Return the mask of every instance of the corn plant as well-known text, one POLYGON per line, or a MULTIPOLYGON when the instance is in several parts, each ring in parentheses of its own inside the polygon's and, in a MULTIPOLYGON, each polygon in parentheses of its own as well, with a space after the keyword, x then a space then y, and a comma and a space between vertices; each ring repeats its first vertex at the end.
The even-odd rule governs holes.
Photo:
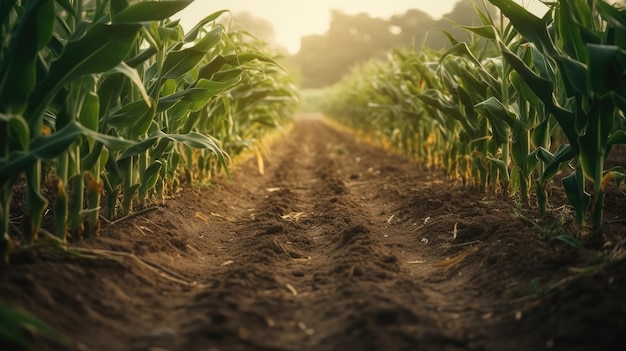
POLYGON ((618 113, 623 106, 625 93, 623 80, 613 77, 622 77, 626 63, 623 51, 624 20, 623 11, 600 1, 560 1, 553 4, 554 22, 548 22, 549 17, 537 18, 512 1, 500 0, 490 0, 494 5, 498 6, 523 36, 537 47, 558 73, 559 79, 552 81, 534 72, 518 57, 507 50, 503 51, 504 57, 516 70, 520 76, 531 88, 544 105, 557 119, 569 142, 569 152, 575 162, 575 171, 562 180, 569 200, 575 210, 577 225, 582 226, 585 220, 585 214, 590 211, 592 228, 598 228, 602 223, 604 188, 608 179, 623 178, 625 170, 618 168, 605 172, 603 165, 611 146, 623 142, 624 130, 616 130, 616 119, 622 118, 618 113), (587 192, 585 180, 591 180, 593 189, 591 195, 587 192), (555 101, 554 96, 562 98, 555 101))
POLYGON ((489 0, 503 11, 499 20, 476 6, 480 26, 460 26, 471 34, 471 42, 460 42, 446 32, 452 46, 446 52, 435 53, 426 49, 391 52, 387 60, 363 65, 334 87, 326 113, 351 128, 388 140, 389 144, 434 169, 443 167, 448 175, 480 189, 513 194, 529 207, 534 192, 540 215, 545 215, 548 204, 548 191, 559 171, 571 165, 573 171, 562 182, 570 203, 575 210, 575 221, 582 228, 586 216, 590 215, 592 228, 597 228, 602 222, 602 204, 605 190, 610 182, 622 183, 625 176, 623 166, 604 171, 603 164, 613 145, 625 143, 623 107, 625 103, 623 78, 624 62, 624 9, 598 1, 556 1, 544 18, 537 18, 510 0, 489 0))
POLYGON ((2 233, 0 252, 6 264, 9 251, 9 209, 14 185, 24 180, 27 188, 22 242, 29 244, 37 239, 43 211, 48 205, 42 194, 42 174, 54 173, 55 200, 53 206, 56 233, 64 242, 70 234, 74 238, 98 234, 101 196, 106 198, 107 216, 112 219, 128 214, 137 206, 143 206, 152 199, 163 199, 167 191, 174 191, 182 173, 198 172, 204 174, 227 169, 229 157, 223 144, 242 137, 249 139, 250 129, 254 138, 261 138, 265 132, 286 123, 297 102, 296 89, 287 73, 278 68, 276 61, 265 54, 267 47, 240 40, 215 21, 225 10, 210 14, 187 33, 170 17, 192 1, 89 1, 44 0, 1 2, 0 13, 3 49, 0 53, 0 187, 0 222, 2 233), (246 111, 245 118, 233 120, 237 106, 256 109, 246 111), (272 123, 250 124, 251 118, 266 121, 265 116, 273 117, 272 123), (218 128, 225 117, 230 122, 229 128, 218 128), (238 104, 236 100, 253 97, 247 104, 238 104))

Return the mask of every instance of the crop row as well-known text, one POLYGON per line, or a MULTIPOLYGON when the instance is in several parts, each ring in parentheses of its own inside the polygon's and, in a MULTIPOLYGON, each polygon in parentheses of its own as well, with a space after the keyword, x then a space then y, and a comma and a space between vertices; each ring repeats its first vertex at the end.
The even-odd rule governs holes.
POLYGON ((56 236, 64 243, 70 235, 75 238, 98 235, 100 215, 112 219, 129 214, 136 207, 175 191, 181 179, 204 182, 214 171, 226 170, 231 156, 248 149, 260 148, 258 141, 262 136, 286 123, 297 104, 297 91, 290 77, 278 64, 270 49, 243 30, 227 28, 216 21, 225 11, 210 14, 185 34, 180 22, 169 19, 193 1, 146 1, 110 0, 86 1, 52 0, 7 0, 0 5, 0 169, 0 260, 6 262, 11 245, 10 230, 19 232, 23 245, 32 244, 40 236, 43 211, 52 210, 56 236), (20 186, 25 188, 25 202, 21 229, 16 231, 18 219, 10 216, 11 197, 20 186), (49 204, 41 185, 53 189, 53 203, 49 204))
POLYGON ((483 190, 498 191, 518 196, 522 203, 538 207, 541 216, 546 212, 549 190, 558 174, 566 174, 561 181, 575 215, 577 227, 596 229, 602 224, 605 190, 610 183, 622 184, 626 175, 623 165, 604 169, 605 160, 616 145, 626 143, 626 122, 623 112, 626 106, 626 9, 601 1, 573 0, 552 2, 544 18, 538 18, 511 0, 489 0, 501 13, 500 18, 475 5, 481 25, 461 27, 473 35, 472 42, 460 42, 447 32, 452 47, 445 51, 407 49, 390 52, 387 60, 371 61, 358 67, 334 87, 326 102, 325 113, 342 124, 368 135, 386 140, 392 146, 433 168, 442 168, 450 176, 483 190))

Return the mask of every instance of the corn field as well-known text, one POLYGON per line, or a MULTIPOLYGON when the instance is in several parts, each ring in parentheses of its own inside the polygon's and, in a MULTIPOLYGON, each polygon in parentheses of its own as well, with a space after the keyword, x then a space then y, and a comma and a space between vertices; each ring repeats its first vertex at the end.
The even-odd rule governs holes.
MULTIPOLYGON (((0 7, 0 350, 315 350, 554 350, 625 349, 622 333, 626 325, 626 191, 626 7, 601 0, 547 1, 548 11, 541 19, 512 0, 474 1, 475 23, 445 32, 449 48, 402 47, 353 67, 351 72, 331 87, 299 91, 307 78, 289 70, 298 60, 280 55, 280 48, 258 39, 224 10, 206 14, 193 28, 176 19, 194 0, 1 0, 0 7)), ((348 42, 374 48, 372 36, 361 28, 387 28, 389 39, 420 21, 439 23, 417 8, 384 20, 341 14, 325 35, 302 37, 311 47, 354 49, 348 42)), ((451 14, 466 14, 470 1, 459 1, 451 14)), ((317 62, 330 68, 336 59, 317 62)), ((259 17, 258 30, 269 28, 259 17)))
POLYGON ((53 0, 31 1, 8 0, 0 4, 0 35, 3 44, 0 54, 0 255, 5 264, 11 248, 10 231, 15 228, 20 234, 23 246, 32 244, 40 237, 43 213, 52 210, 56 237, 61 241, 99 235, 100 216, 113 220, 177 191, 181 181, 206 182, 216 172, 227 171, 231 158, 245 150, 252 150, 260 155, 262 137, 289 122, 292 111, 297 107, 298 95, 292 77, 276 62, 278 58, 266 44, 257 40, 245 31, 220 25, 215 21, 227 11, 211 13, 185 34, 179 22, 168 19, 190 4, 191 0, 171 1, 145 1, 109 0, 88 1, 53 0), (18 186, 26 187, 24 218, 10 218, 10 206, 13 193, 18 186), (53 204, 44 197, 42 184, 53 190, 53 204))
POLYGON ((488 0, 501 11, 501 18, 494 18, 480 6, 474 5, 481 24, 461 27, 473 36, 472 42, 460 42, 446 32, 452 48, 443 52, 435 52, 429 49, 397 50, 389 53, 387 60, 374 60, 360 66, 332 88, 326 102, 325 112, 337 122, 370 138, 381 141, 411 158, 481 191, 498 192, 513 196, 526 206, 537 209, 539 216, 545 215, 552 186, 561 183, 575 216, 575 222, 581 234, 599 228, 603 222, 603 201, 607 186, 623 184, 626 174, 623 165, 605 169, 603 164, 614 148, 626 143, 626 88, 624 77, 626 60, 626 9, 599 1, 574 0, 549 3, 550 11, 540 19, 511 0, 488 0))

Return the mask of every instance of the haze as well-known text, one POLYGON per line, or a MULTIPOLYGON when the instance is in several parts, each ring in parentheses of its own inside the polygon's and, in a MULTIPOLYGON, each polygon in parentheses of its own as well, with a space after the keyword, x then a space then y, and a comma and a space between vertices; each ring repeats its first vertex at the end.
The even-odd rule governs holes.
MULTIPOLYGON (((356 14, 364 11, 373 17, 389 17, 394 14, 401 14, 412 8, 416 8, 428 13, 436 20, 451 11, 458 0, 344 0, 340 2, 329 0, 306 1, 278 0, 196 0, 176 17, 181 17, 182 26, 187 29, 209 14, 222 9, 229 9, 235 14, 243 12, 247 12, 256 17, 265 19, 273 24, 277 44, 284 47, 292 54, 298 52, 300 45, 300 38, 305 35, 316 34, 322 34, 328 29, 331 9, 337 9, 347 14, 356 14)), ((537 0, 515 0, 540 16, 547 8, 537 0)))

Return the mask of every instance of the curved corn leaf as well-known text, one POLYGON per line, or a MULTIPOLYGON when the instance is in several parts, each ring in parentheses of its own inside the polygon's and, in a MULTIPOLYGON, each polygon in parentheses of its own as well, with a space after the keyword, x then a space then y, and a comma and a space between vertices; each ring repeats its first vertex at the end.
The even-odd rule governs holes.
POLYGON ((512 52, 502 43, 500 43, 501 51, 504 58, 519 75, 533 90, 545 106, 555 117, 558 121, 569 141, 575 149, 578 149, 577 141, 578 135, 575 128, 574 122, 575 116, 573 112, 565 109, 558 105, 554 98, 554 87, 552 82, 539 76, 534 72, 518 57, 512 52))
POLYGON ((190 106, 189 110, 196 111, 206 104, 209 99, 221 93, 241 80, 237 79, 229 82, 224 82, 212 81, 201 79, 196 86, 197 87, 188 89, 163 97, 159 99, 157 111, 163 111, 168 109, 178 102, 183 102, 192 103, 198 106, 190 106))
POLYGON ((141 153, 149 149, 160 140, 164 139, 176 142, 192 148, 204 149, 208 149, 218 156, 218 158, 222 158, 225 163, 228 157, 219 146, 217 141, 213 138, 196 132, 192 132, 185 134, 167 134, 157 130, 153 135, 142 141, 133 145, 121 154, 118 159, 124 159, 141 153))
POLYGON ((39 160, 49 160, 54 158, 63 152, 73 143, 77 140, 80 135, 80 130, 75 127, 75 124, 69 124, 56 133, 49 136, 38 136, 31 140, 28 148, 24 150, 14 150, 9 153, 8 158, 4 158, 0 159, 0 184, 4 184, 4 180, 12 174, 22 172, 35 162, 39 160))
POLYGON ((150 107, 151 105, 151 101, 145 89, 145 87, 136 69, 128 65, 124 62, 120 62, 119 64, 105 73, 110 74, 120 73, 124 75, 130 79, 135 85, 139 91, 147 106, 150 107))
POLYGON ((488 0, 494 5, 499 8, 502 12, 511 22, 520 34, 537 45, 542 48, 542 51, 547 53, 549 56, 554 57, 558 56, 558 52, 548 32, 548 23, 546 18, 538 18, 518 4, 511 0, 488 0))
POLYGON ((155 160, 144 172, 141 177, 142 181, 140 187, 138 191, 141 193, 146 192, 154 187, 159 178, 160 172, 163 166, 163 162, 159 160, 155 160))
POLYGON ((561 167, 563 163, 572 161, 576 155, 570 144, 563 144, 565 145, 560 145, 556 152, 552 154, 547 150, 542 147, 538 148, 537 153, 537 158, 542 161, 546 163, 545 169, 540 182, 544 183, 552 179, 556 174, 561 167))
POLYGON ((222 33, 221 27, 217 27, 205 35, 205 37, 192 47, 178 51, 168 53, 163 64, 162 74, 162 78, 167 79, 175 79, 181 77, 194 68, 202 59, 206 54, 206 53, 217 45, 221 39, 222 33))
POLYGON ((29 145, 30 135, 30 131, 27 123, 23 117, 19 115, 7 114, 0 113, 0 123, 6 123, 8 126, 8 131, 7 135, 17 138, 22 149, 27 149, 29 145))
POLYGON ((129 0, 110 0, 110 10, 112 15, 114 16, 122 11, 129 6, 129 0))
POLYGON ((136 3, 129 6, 117 13, 112 17, 112 21, 114 24, 143 22, 164 20, 179 12, 193 2, 193 0, 179 0, 177 1, 145 1, 136 3))
POLYGON ((215 21, 218 17, 230 10, 222 10, 211 14, 200 21, 185 35, 184 42, 191 42, 196 40, 201 29, 202 29, 209 23, 215 21))
POLYGON ((622 79, 615 78, 623 76, 626 65, 625 55, 618 46, 608 45, 587 44, 587 49, 589 53, 589 87, 597 97, 602 97, 612 92, 616 92, 622 94, 626 93, 626 82, 622 79))
POLYGON ((134 126, 137 124, 139 119, 149 113, 152 109, 152 103, 147 106, 143 100, 139 100, 130 103, 123 106, 118 110, 112 114, 106 117, 106 123, 111 126, 117 128, 126 128, 134 126))
POLYGON ((576 91, 583 96, 589 96, 590 94, 588 80, 587 76, 588 74, 586 65, 567 56, 558 56, 557 60, 560 66, 568 84, 576 91))
MULTIPOLYGON (((20 113, 24 111, 29 97, 36 84, 36 59, 39 51, 45 47, 52 37, 55 14, 54 0, 43 0, 27 2, 25 11, 21 17, 17 33, 13 34, 8 46, 2 54, 0 64, 0 112, 20 113)), ((7 9, 7 16, 11 9, 7 9)))
POLYGON ((583 190, 585 189, 580 185, 585 181, 579 177, 578 172, 572 172, 570 175, 562 179, 562 182, 569 202, 573 207, 576 214, 576 221, 578 225, 582 225, 584 221, 584 215, 587 211, 591 202, 591 195, 583 190))
MULTIPOLYGON (((56 157, 63 152, 82 135, 92 138, 100 143, 104 144, 109 150, 125 150, 137 147, 137 142, 130 141, 119 137, 115 137, 99 133, 89 129, 77 122, 72 122, 61 129, 49 136, 38 136, 31 141, 28 149, 24 150, 17 150, 10 153, 8 158, 0 159, 0 179, 4 179, 13 173, 21 172, 33 163, 39 160, 50 160, 56 157)), ((213 140, 206 137, 200 138, 194 135, 189 137, 189 146, 196 145, 201 145, 206 148, 219 149, 213 140)), ((172 137, 160 132, 161 134, 148 140, 153 143, 160 137, 167 137, 173 140, 186 140, 184 136, 176 136, 172 137)), ((147 147, 142 150, 147 150, 147 147)))
POLYGON ((463 30, 469 31, 487 39, 496 40, 499 38, 498 32, 497 31, 493 25, 485 25, 481 26, 461 26, 460 28, 465 29, 463 30))
POLYGON ((43 82, 36 87, 30 99, 31 103, 26 115, 27 119, 39 118, 54 95, 68 82, 82 75, 105 72, 115 67, 126 57, 135 41, 141 26, 136 24, 107 25, 100 23, 94 23, 80 39, 67 43, 61 56, 51 64, 48 75, 43 82))
POLYGON ((25 349, 32 348, 32 341, 30 336, 23 331, 27 330, 32 331, 58 343, 65 346, 69 346, 69 342, 60 332, 33 316, 29 314, 7 306, 0 304, 0 340, 5 340, 16 344, 25 349))
POLYGON ((626 144, 626 131, 622 130, 617 130, 619 131, 614 132, 610 139, 608 140, 607 145, 609 145, 626 144))
POLYGON ((582 243, 577 239, 573 236, 571 235, 561 234, 563 235, 558 235, 553 238, 552 240, 558 240, 563 242, 577 249, 582 250, 584 247, 582 243))

